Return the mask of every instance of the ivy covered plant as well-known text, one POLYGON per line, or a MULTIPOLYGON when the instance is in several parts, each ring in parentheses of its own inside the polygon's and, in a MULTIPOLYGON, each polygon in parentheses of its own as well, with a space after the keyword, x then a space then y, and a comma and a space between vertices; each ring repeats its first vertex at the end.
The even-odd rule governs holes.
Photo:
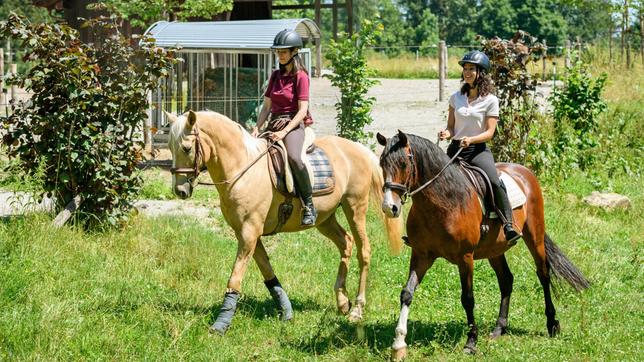
POLYGON ((495 85, 500 108, 500 115, 496 133, 491 147, 497 161, 525 163, 528 138, 532 127, 537 119, 537 108, 532 97, 536 88, 537 81, 532 78, 527 68, 527 63, 540 59, 545 47, 524 31, 518 31, 511 40, 504 40, 496 37, 482 40, 482 51, 488 55, 491 61, 490 73, 495 85))
POLYGON ((370 114, 375 98, 367 96, 368 89, 379 82, 368 78, 376 73, 368 67, 365 54, 367 48, 373 45, 377 36, 381 33, 383 29, 380 23, 363 20, 359 31, 351 36, 340 34, 338 42, 331 40, 325 57, 330 60, 333 74, 324 76, 331 80, 331 84, 339 89, 341 94, 340 101, 335 104, 337 112, 337 132, 339 136, 356 141, 365 142, 374 137, 369 133, 365 133, 364 127, 373 121, 370 114))
POLYGON ((58 24, 31 24, 13 13, 8 20, 0 23, 0 33, 5 37, 9 37, 26 49, 24 60, 32 65, 28 72, 9 79, 8 83, 23 87, 33 94, 29 102, 12 105, 12 114, 0 121, 0 125, 6 133, 3 139, 9 157, 19 161, 21 171, 28 176, 42 169, 42 195, 54 196, 58 208, 64 208, 76 195, 83 199, 75 219, 88 226, 105 223, 115 225, 127 215, 142 182, 135 168, 142 155, 141 129, 148 109, 147 93, 156 88, 158 79, 167 75, 172 59, 172 54, 153 46, 151 42, 145 40, 140 47, 133 48, 128 40, 121 36, 113 21, 98 19, 87 23, 98 42, 91 44, 82 44, 77 32, 67 26, 58 24))

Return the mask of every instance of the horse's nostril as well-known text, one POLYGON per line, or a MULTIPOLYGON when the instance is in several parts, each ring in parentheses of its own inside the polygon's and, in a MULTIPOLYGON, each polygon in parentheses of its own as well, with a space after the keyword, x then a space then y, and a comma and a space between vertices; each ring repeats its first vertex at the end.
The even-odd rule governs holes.
POLYGON ((393 205, 391 209, 393 214, 396 215, 398 210, 397 206, 395 205, 393 205))

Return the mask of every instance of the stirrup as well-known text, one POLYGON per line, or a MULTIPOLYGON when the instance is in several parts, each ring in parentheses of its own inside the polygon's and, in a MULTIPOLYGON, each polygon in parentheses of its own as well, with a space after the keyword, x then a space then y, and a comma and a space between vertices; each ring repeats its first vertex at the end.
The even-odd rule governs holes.
POLYGON ((503 226, 504 235, 509 246, 513 246, 517 244, 518 240, 518 239, 522 237, 522 234, 514 230, 514 228, 511 224, 507 224, 503 226))

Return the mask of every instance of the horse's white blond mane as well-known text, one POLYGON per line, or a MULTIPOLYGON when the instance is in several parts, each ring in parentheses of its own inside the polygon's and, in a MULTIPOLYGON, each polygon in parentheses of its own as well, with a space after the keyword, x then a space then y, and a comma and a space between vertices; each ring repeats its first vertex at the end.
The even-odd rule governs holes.
MULTIPOLYGON (((229 121, 235 124, 239 128, 241 135, 241 140, 247 152, 248 157, 252 158, 256 157, 266 148, 266 144, 265 140, 259 139, 254 137, 239 124, 234 122, 224 115, 213 111, 200 111, 199 114, 213 117, 216 119, 229 121)), ((174 123, 170 126, 170 139, 175 141, 180 140, 185 136, 185 125, 187 121, 187 117, 184 115, 179 115, 174 123)))

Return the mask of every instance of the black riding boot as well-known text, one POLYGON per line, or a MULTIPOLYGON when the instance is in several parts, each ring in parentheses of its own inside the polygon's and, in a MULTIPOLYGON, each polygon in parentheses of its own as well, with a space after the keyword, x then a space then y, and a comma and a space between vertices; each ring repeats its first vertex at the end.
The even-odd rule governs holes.
POLYGON ((304 225, 314 225, 317 218, 317 213, 313 203, 311 182, 306 168, 299 170, 292 168, 295 184, 296 182, 296 189, 303 203, 303 208, 301 224, 304 225))
POLYGON ((513 223, 513 218, 511 205, 508 198, 507 193, 505 186, 501 180, 500 187, 495 188, 495 203, 497 208, 497 212, 502 212, 499 216, 503 222, 503 228, 506 240, 511 247, 516 244, 518 240, 522 235, 514 230, 513 223))

